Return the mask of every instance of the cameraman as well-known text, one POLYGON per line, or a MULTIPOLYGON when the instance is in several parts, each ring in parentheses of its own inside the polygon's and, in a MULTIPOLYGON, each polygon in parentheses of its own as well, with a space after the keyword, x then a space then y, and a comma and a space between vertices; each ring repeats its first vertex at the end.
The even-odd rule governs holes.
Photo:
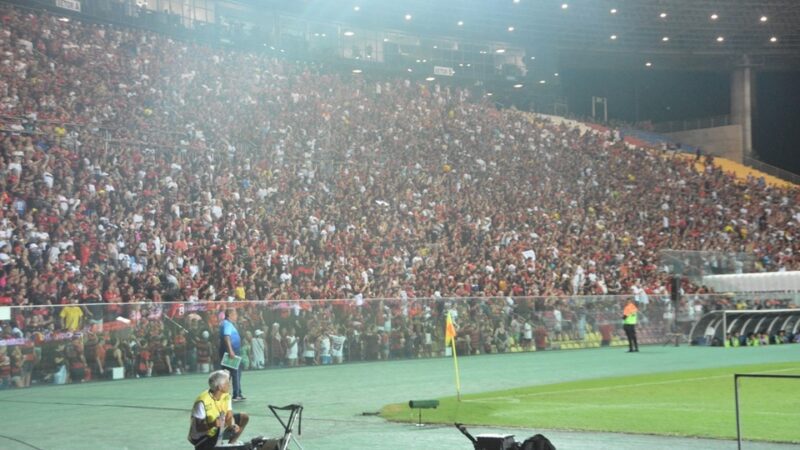
POLYGON ((247 413, 232 413, 232 401, 230 392, 231 384, 230 374, 224 370, 219 370, 211 373, 208 379, 209 389, 202 392, 196 399, 192 410, 191 425, 188 438, 196 450, 210 450, 215 448, 219 437, 218 433, 224 429, 223 438, 229 439, 229 443, 233 444, 238 443, 238 439, 249 421, 247 413))

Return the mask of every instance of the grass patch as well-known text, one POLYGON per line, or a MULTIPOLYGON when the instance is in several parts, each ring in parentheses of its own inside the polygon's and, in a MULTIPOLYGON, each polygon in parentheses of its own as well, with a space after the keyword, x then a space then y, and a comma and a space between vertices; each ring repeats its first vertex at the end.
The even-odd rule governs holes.
MULTIPOLYGON (((423 410, 423 421, 427 423, 447 423, 460 422, 475 425, 616 432, 730 439, 736 437, 733 373, 758 373, 800 375, 800 363, 779 363, 607 378, 529 387, 463 396, 461 403, 453 397, 442 398, 438 410, 423 410)), ((800 409, 800 379, 741 379, 740 384, 740 410, 743 438, 749 440, 800 443, 800 409)), ((392 421, 415 422, 418 414, 406 404, 390 404, 381 409, 381 416, 392 421)))

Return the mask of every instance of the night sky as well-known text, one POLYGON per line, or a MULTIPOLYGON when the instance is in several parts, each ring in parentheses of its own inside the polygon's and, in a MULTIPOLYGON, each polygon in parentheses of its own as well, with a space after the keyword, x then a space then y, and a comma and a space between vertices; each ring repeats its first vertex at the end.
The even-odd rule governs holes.
POLYGON ((800 174, 800 72, 783 73, 771 72, 758 73, 756 89, 757 99, 757 113, 754 119, 754 146, 760 154, 763 161, 778 167, 800 174))
MULTIPOLYGON (((730 102, 730 72, 688 72, 644 69, 639 71, 564 71, 561 80, 571 113, 581 116, 589 116, 591 112, 591 96, 608 97, 609 118, 632 122, 650 121, 655 123, 667 121, 709 117, 729 114, 730 102)), ((800 72, 758 72, 756 83, 756 110, 754 116, 754 146, 764 162, 800 174, 800 72)))

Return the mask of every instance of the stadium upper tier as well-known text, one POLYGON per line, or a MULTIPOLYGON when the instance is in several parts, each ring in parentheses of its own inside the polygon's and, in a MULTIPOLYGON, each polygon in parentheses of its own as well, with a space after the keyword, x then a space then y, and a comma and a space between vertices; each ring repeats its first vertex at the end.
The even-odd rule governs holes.
POLYGON ((797 67, 800 62, 800 8, 794 0, 719 1, 715 0, 639 0, 635 1, 601 0, 511 0, 487 3, 481 0, 439 1, 409 0, 402 2, 387 2, 383 0, 363 0, 347 4, 334 0, 313 0, 303 1, 271 0, 273 11, 321 23, 334 19, 348 25, 376 30, 395 30, 427 36, 432 34, 462 41, 487 41, 504 42, 530 50, 550 49, 558 54, 562 65, 581 67, 642 67, 645 60, 656 60, 659 67, 719 69, 734 64, 742 53, 754 56, 756 64, 774 68, 797 67))
POLYGON ((756 180, 738 182, 710 164, 699 174, 691 161, 654 150, 632 149, 603 133, 585 132, 512 110, 499 110, 466 90, 396 79, 372 79, 329 71, 324 67, 172 40, 152 33, 79 22, 1 6, 0 107, 4 131, 0 136, 2 219, 0 226, 3 303, 59 303, 70 297, 108 302, 174 299, 244 299, 387 297, 409 296, 554 295, 665 290, 668 275, 659 270, 657 253, 661 248, 755 253, 759 270, 800 269, 798 189, 769 187, 756 180))

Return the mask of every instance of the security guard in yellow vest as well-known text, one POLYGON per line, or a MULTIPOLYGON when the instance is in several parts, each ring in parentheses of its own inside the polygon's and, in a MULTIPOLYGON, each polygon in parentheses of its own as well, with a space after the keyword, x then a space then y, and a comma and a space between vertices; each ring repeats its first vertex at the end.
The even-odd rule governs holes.
POLYGON ((639 352, 636 334, 636 328, 638 309, 633 299, 629 299, 623 311, 623 326, 629 345, 629 352, 639 352))
POLYGON ((223 439, 228 439, 231 444, 237 443, 238 439, 250 419, 246 413, 233 413, 230 390, 231 386, 230 373, 224 370, 219 370, 211 373, 208 379, 209 389, 202 392, 196 399, 192 410, 190 431, 188 438, 196 450, 209 450, 214 449, 220 437, 218 433, 223 429, 223 439))

